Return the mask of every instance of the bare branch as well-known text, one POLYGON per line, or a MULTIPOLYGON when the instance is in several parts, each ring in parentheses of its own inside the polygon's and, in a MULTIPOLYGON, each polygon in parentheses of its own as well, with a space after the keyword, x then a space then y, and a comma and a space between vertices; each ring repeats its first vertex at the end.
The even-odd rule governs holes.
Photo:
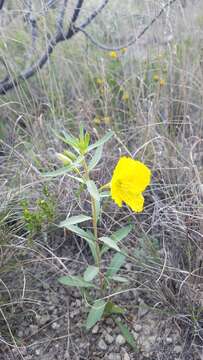
POLYGON ((118 51, 124 48, 127 48, 133 45, 149 30, 156 21, 160 18, 164 11, 174 3, 178 0, 170 0, 169 2, 165 4, 159 12, 149 23, 136 37, 134 37, 126 43, 117 47, 111 47, 100 43, 91 36, 84 28, 84 23, 79 26, 74 26, 75 30, 82 32, 93 44, 103 50, 110 51, 118 51))
MULTIPOLYGON (((73 13, 70 25, 66 33, 61 32, 61 29, 57 29, 56 35, 52 37, 45 52, 42 55, 39 60, 28 68, 21 72, 17 77, 13 78, 8 77, 1 81, 0 82, 0 94, 4 95, 8 91, 19 86, 20 82, 28 79, 41 69, 47 62, 54 49, 58 43, 70 39, 79 32, 79 28, 75 28, 75 23, 78 18, 84 2, 84 0, 78 0, 77 5, 73 13)), ((102 10, 108 2, 110 0, 104 0, 100 7, 91 14, 84 22, 80 27, 84 28, 93 21, 93 20, 102 10)))
POLYGON ((4 4, 4 0, 0 0, 0 11, 2 9, 4 4))

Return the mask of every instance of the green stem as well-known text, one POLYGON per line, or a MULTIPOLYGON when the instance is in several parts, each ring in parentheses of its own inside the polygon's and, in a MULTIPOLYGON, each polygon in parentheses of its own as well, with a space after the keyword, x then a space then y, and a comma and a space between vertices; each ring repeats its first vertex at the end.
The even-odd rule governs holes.
MULTIPOLYGON (((102 289, 103 283, 103 278, 102 274, 100 270, 100 251, 98 235, 97 220, 96 208, 96 204, 95 200, 91 195, 91 199, 92 217, 93 230, 94 234, 96 247, 96 265, 99 269, 100 286, 102 289)), ((88 181, 90 179, 88 167, 84 158, 83 164, 85 173, 85 177, 88 181)))

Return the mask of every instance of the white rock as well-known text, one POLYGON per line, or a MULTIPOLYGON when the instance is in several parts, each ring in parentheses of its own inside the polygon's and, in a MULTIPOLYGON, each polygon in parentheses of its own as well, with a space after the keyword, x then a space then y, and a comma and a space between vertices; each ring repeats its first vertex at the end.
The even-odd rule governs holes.
POLYGON ((92 329, 92 334, 97 334, 99 330, 99 327, 97 323, 92 329))
POLYGON ((125 350, 126 349, 123 349, 122 356, 122 360, 130 360, 130 356, 129 355, 125 350))
POLYGON ((142 330, 142 326, 139 324, 135 324, 133 328, 134 328, 135 332, 140 332, 142 330))
POLYGON ((167 345, 168 344, 172 344, 173 343, 173 339, 171 337, 167 337, 166 340, 167 345))
POLYGON ((98 347, 99 349, 104 351, 107 350, 107 345, 103 339, 100 339, 99 344, 98 342, 98 347))
POLYGON ((124 345, 126 341, 124 338, 120 333, 118 336, 117 334, 116 340, 116 344, 120 346, 120 345, 124 345))
POLYGON ((108 344, 112 344, 114 340, 114 337, 112 336, 107 332, 105 334, 105 340, 107 343, 108 344))
POLYGON ((53 322, 51 326, 53 330, 54 329, 55 330, 60 328, 60 324, 56 322, 53 322))
POLYGON ((174 347, 174 352, 179 354, 180 353, 182 352, 182 347, 179 345, 178 345, 174 347))
POLYGON ((117 353, 110 353, 108 356, 108 360, 122 360, 121 357, 121 355, 117 353))

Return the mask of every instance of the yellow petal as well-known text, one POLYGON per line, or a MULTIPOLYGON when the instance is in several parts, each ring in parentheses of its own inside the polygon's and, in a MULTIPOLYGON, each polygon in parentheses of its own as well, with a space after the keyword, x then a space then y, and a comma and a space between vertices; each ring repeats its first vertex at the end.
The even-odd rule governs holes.
POLYGON ((142 193, 146 188, 149 184, 151 179, 151 171, 146 165, 141 162, 128 157, 121 157, 116 166, 114 170, 111 182, 111 194, 112 198, 118 206, 122 206, 122 202, 125 202, 132 210, 136 212, 140 212, 143 210, 144 200, 142 193))

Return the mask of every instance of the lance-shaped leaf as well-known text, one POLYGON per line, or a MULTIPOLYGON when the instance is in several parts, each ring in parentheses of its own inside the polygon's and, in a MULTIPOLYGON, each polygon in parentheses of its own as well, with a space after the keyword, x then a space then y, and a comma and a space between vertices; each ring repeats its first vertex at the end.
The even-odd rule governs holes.
POLYGON ((104 144, 108 141, 109 141, 112 136, 113 136, 113 132, 111 131, 110 131, 108 133, 104 135, 101 139, 97 141, 93 144, 89 146, 87 150, 90 151, 104 144))
POLYGON ((99 146, 96 150, 93 156, 88 165, 88 167, 89 171, 93 170, 99 162, 102 156, 103 146, 99 146))
POLYGON ((74 287, 91 288, 95 287, 95 285, 93 283, 85 281, 81 276, 63 276, 58 279, 58 280, 61 284, 74 287))
POLYGON ((98 239, 106 245, 108 245, 108 247, 117 251, 120 252, 120 250, 118 246, 115 242, 114 240, 109 237, 101 237, 98 239))
POLYGON ((99 272, 99 268, 95 266, 90 265, 90 267, 89 265, 85 271, 83 276, 85 281, 92 281, 96 276, 99 272))
POLYGON ((91 328, 101 319, 104 312, 105 306, 106 306, 106 302, 103 300, 96 300, 92 306, 90 311, 88 315, 88 317, 86 321, 86 329, 88 330, 91 328))
POLYGON ((59 227, 64 227, 68 228, 72 225, 75 225, 85 221, 91 220, 91 218, 92 217, 88 216, 81 214, 82 215, 78 215, 66 218, 64 221, 60 222, 59 227))

